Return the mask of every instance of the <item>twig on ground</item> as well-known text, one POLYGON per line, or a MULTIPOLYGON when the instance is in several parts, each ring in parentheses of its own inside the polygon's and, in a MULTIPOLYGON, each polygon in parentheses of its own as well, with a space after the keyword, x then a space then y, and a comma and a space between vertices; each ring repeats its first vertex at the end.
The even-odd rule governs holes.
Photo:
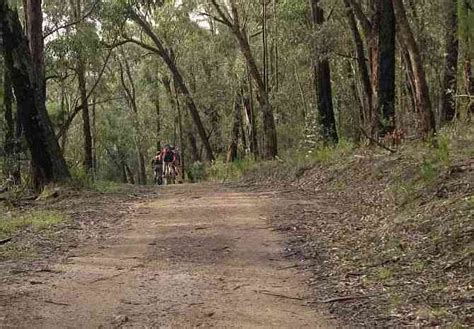
POLYGON ((296 268, 299 266, 296 264, 288 266, 278 268, 278 270, 282 270, 294 268, 296 268))
POLYGON ((320 301, 317 303, 324 303, 322 304, 329 303, 345 301, 348 301, 353 300, 371 298, 376 296, 378 295, 366 295, 362 296, 348 296, 331 298, 326 300, 320 301))
POLYGON ((366 138, 367 138, 378 146, 392 153, 396 153, 397 151, 390 148, 386 146, 382 143, 377 140, 369 135, 363 128, 359 127, 360 130, 366 138))
POLYGON ((10 242, 13 238, 14 237, 10 237, 2 240, 0 240, 0 245, 6 244, 6 243, 10 242))
POLYGON ((107 277, 102 277, 91 281, 88 283, 94 283, 106 280, 112 279, 117 277, 123 274, 124 273, 120 273, 107 277))
POLYGON ((56 305, 65 306, 71 306, 71 305, 67 303, 57 302, 50 300, 46 300, 43 302, 56 305))
POLYGON ((255 290, 255 292, 260 293, 266 295, 272 296, 289 299, 296 300, 300 300, 300 301, 304 300, 303 298, 299 297, 289 296, 277 293, 275 293, 265 290, 255 290))
POLYGON ((467 259, 471 257, 472 257, 473 253, 471 251, 464 256, 449 264, 442 269, 445 271, 452 269, 455 266, 467 259))
POLYGON ((246 286, 249 286, 249 284, 241 284, 243 285, 239 285, 233 288, 232 290, 234 290, 234 291, 246 286))

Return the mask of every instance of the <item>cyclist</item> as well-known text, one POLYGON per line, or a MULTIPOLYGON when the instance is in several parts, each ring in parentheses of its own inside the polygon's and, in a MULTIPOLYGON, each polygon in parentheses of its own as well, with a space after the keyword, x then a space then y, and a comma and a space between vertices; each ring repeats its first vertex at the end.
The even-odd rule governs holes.
POLYGON ((153 169, 154 175, 154 182, 160 184, 161 186, 161 182, 163 171, 163 164, 162 159, 161 152, 157 152, 151 163, 153 169))

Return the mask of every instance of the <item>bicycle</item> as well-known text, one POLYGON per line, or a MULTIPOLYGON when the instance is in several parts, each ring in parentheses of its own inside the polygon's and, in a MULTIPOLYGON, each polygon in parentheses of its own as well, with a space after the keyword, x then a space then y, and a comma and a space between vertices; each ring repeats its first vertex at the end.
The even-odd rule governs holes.
POLYGON ((163 174, 163 185, 174 184, 175 184, 176 180, 176 172, 172 163, 170 162, 166 162, 164 163, 163 174))
POLYGON ((156 166, 154 169, 154 184, 159 185, 163 185, 163 179, 162 166, 156 166))

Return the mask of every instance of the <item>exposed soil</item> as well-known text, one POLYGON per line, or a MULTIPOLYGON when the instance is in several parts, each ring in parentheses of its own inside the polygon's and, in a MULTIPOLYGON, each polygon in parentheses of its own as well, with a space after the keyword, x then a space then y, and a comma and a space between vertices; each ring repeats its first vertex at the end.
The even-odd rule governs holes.
POLYGON ((194 327, 243 328, 323 328, 336 326, 323 312, 315 311, 313 292, 307 289, 305 272, 299 271, 284 247, 285 237, 269 227, 268 218, 276 209, 297 204, 298 200, 275 198, 274 193, 262 192, 234 191, 221 185, 201 184, 166 187, 153 200, 135 200, 124 207, 130 209, 122 218, 94 228, 102 238, 83 240, 61 261, 51 263, 45 268, 18 276, 13 280, 6 279, 0 285, 0 327, 5 328, 136 328, 163 327, 186 328, 194 327))

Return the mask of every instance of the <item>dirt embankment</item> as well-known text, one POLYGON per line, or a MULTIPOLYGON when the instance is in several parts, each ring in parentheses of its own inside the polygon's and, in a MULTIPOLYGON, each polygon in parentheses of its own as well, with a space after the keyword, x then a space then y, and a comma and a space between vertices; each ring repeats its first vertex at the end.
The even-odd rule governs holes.
POLYGON ((332 312, 354 326, 388 327, 399 326, 435 326, 468 327, 472 325, 472 265, 474 209, 474 162, 470 154, 451 155, 451 161, 444 161, 440 155, 424 154, 415 150, 392 155, 386 155, 359 151, 332 162, 314 166, 270 164, 248 175, 244 185, 267 189, 271 186, 286 195, 301 200, 274 215, 272 222, 280 230, 288 233, 290 237, 289 248, 296 259, 304 260, 302 267, 313 273, 309 283, 316 294, 326 298, 332 312))

